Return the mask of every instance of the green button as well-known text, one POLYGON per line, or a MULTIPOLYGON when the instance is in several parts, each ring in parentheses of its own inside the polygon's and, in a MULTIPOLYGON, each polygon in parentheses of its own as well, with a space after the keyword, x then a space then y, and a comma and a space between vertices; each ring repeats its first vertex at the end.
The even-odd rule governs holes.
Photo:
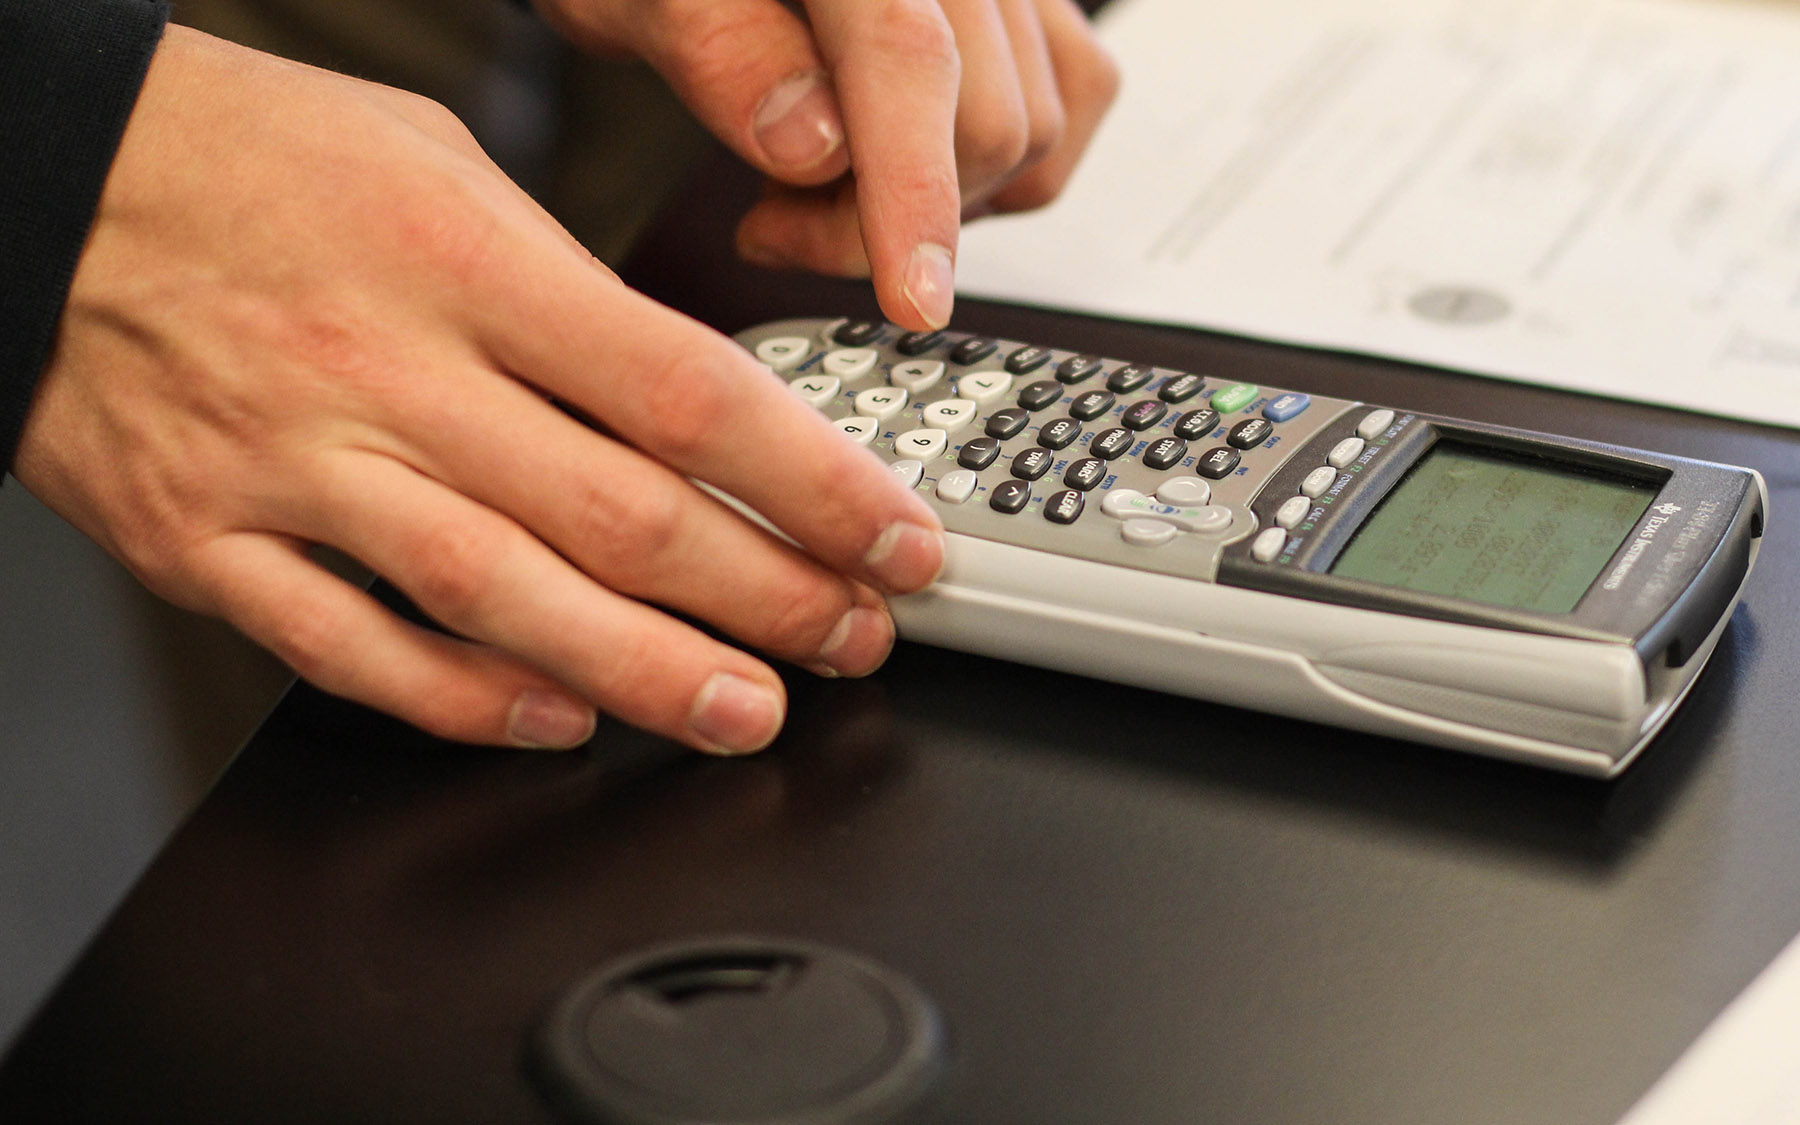
POLYGON ((1232 383, 1217 389, 1211 397, 1212 408, 1223 414, 1230 414, 1246 407, 1259 397, 1260 391, 1256 385, 1244 383, 1232 383))

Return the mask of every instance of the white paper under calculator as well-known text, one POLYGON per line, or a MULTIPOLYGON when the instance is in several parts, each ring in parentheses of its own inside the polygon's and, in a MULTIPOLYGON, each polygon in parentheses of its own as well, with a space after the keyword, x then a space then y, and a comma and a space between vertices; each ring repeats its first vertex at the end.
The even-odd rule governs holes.
POLYGON ((1126 74, 1120 100, 1063 198, 1046 212, 987 220, 967 227, 958 265, 962 292, 1362 352, 1800 427, 1800 2, 1733 0, 1118 0, 1103 16, 1101 34, 1126 74))

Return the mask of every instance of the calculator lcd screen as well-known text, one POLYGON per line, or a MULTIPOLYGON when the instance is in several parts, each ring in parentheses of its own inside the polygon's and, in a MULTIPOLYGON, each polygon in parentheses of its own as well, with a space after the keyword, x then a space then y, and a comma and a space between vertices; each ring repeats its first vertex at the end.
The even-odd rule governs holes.
POLYGON ((1569 613, 1642 517, 1660 486, 1571 464, 1550 462, 1457 442, 1441 442, 1426 454, 1378 505, 1330 567, 1333 575, 1492 605, 1550 614, 1569 613))

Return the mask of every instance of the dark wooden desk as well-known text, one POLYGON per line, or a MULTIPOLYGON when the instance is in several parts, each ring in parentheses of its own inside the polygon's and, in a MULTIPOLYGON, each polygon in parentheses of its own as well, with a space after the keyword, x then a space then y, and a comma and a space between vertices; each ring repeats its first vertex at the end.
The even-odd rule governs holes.
MULTIPOLYGON (((723 931, 759 930, 845 944, 902 969, 937 999, 949 1024, 953 1060, 929 1120, 966 1122, 1613 1122, 1800 927, 1800 518, 1800 435, 1460 376, 1196 333, 964 302, 959 326, 1248 379, 1755 465, 1769 477, 1774 509, 1759 572, 1709 671, 1665 734, 1620 782, 1601 784, 911 645, 868 682, 793 681, 793 722, 776 748, 750 761, 710 761, 621 729, 602 730, 600 751, 551 757, 454 749, 302 688, 288 698, 153 867, 0 1069, 0 1120, 543 1121, 550 1115, 520 1071, 521 1037, 552 997, 596 964, 650 942, 723 931)), ((862 287, 758 273, 726 259, 743 177, 706 178, 636 256, 635 283, 727 331, 785 314, 874 312, 862 287)))

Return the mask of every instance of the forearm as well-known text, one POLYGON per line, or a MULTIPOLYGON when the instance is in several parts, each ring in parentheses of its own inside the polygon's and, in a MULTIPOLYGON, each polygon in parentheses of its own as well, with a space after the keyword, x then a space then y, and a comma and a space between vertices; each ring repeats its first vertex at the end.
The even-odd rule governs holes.
POLYGON ((7 272, 0 290, 0 470, 9 469, 38 378, 49 360, 63 306, 115 152, 169 12, 164 0, 8 0, 0 6, 0 260, 7 272))

